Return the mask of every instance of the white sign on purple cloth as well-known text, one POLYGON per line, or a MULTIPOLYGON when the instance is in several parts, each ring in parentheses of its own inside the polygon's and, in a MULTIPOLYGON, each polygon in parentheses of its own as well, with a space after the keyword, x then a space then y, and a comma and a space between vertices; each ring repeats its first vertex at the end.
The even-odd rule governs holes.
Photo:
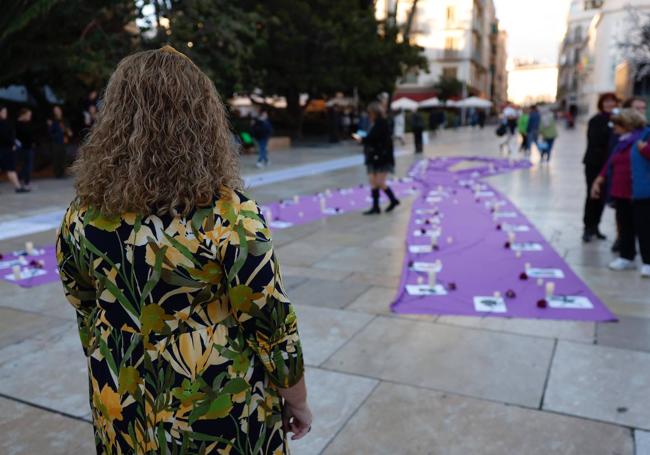
MULTIPOLYGON (((25 268, 21 268, 20 275, 20 280, 24 280, 35 277, 45 275, 48 273, 43 269, 25 268)), ((11 281, 17 281, 13 274, 13 273, 4 276, 5 279, 11 281)))
POLYGON ((477 312, 504 313, 507 312, 507 307, 503 298, 502 297, 486 296, 477 296, 473 298, 474 302, 474 307, 477 312))
POLYGON ((543 246, 539 243, 533 242, 524 242, 522 243, 513 243, 510 248, 514 251, 541 251, 543 250, 543 246))
POLYGON ((582 296, 553 296, 547 299, 548 306, 552 308, 563 309, 592 309, 593 305, 590 300, 586 297, 582 296))
POLYGON ((438 284, 433 288, 425 284, 426 285, 406 285, 406 290, 409 295, 418 296, 446 295, 448 293, 442 285, 438 284))
POLYGON ((526 273, 530 278, 542 278, 547 279, 551 278, 558 279, 562 279, 565 277, 564 273, 561 269, 549 268, 529 268, 526 273))
POLYGON ((432 245, 410 245, 409 248, 409 252, 413 254, 418 254, 431 253, 433 250, 432 245))
POLYGON ((429 262, 414 262, 412 268, 413 271, 423 273, 434 272, 438 273, 441 272, 443 267, 441 262, 427 263, 429 262))

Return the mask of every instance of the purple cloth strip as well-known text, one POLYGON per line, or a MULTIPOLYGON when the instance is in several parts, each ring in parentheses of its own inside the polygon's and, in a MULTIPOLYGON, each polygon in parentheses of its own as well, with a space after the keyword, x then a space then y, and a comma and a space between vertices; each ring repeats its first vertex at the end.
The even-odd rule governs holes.
POLYGON ((0 278, 13 284, 26 288, 28 288, 53 282, 59 281, 59 277, 56 258, 55 247, 52 245, 33 249, 39 254, 27 255, 25 251, 18 251, 6 254, 0 260, 0 278), (13 279, 12 265, 20 265, 22 275, 30 275, 18 280, 13 279), (41 269, 33 262, 42 261, 43 265, 41 269), (21 256, 23 258, 22 265, 20 260, 21 256))
POLYGON ((413 205, 407 240, 407 249, 398 293, 391 307, 393 312, 412 314, 481 316, 589 321, 615 321, 616 317, 573 271, 515 205, 491 186, 479 179, 483 177, 530 166, 529 162, 457 157, 437 159, 416 163, 409 174, 422 186, 422 192, 413 205), (555 285, 554 296, 584 296, 594 305, 592 309, 539 308, 537 302, 546 298, 545 282, 540 286, 537 278, 520 279, 527 262, 533 268, 561 269, 565 278, 550 279, 555 285), (406 285, 429 284, 427 273, 413 271, 411 266, 416 262, 432 263, 441 260, 442 270, 436 274, 436 282, 448 290, 446 295, 411 296, 406 289, 406 285), (414 231, 433 225, 417 224, 418 220, 433 219, 433 214, 419 214, 422 209, 439 211, 441 234, 438 241, 438 250, 420 255, 409 252, 409 245, 432 245, 431 237, 415 236, 414 231), (541 245, 542 251, 523 251, 520 258, 507 244, 509 235, 503 230, 504 224, 529 226, 528 232, 515 232, 514 244, 529 242, 541 245), (494 296, 496 291, 503 297, 507 310, 501 313, 476 311, 473 297, 482 296, 487 297, 494 296), (454 165, 467 160, 483 162, 481 169, 450 170, 454 165), (440 185, 446 194, 439 200, 434 198, 427 202, 427 194, 437 190, 440 185), (514 217, 496 219, 492 209, 495 202, 499 203, 498 213, 510 212, 514 217))

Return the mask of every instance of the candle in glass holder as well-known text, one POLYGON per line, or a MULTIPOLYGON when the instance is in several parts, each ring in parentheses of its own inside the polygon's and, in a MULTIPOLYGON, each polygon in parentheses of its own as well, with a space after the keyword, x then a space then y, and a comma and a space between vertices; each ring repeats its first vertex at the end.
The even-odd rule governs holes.
POLYGON ((546 283, 545 294, 546 292, 546 298, 547 300, 551 298, 554 295, 555 291, 555 283, 550 281, 546 283))
POLYGON ((321 198, 320 201, 320 208, 321 212, 324 212, 326 208, 326 200, 323 198, 321 198))
POLYGON ((508 241, 512 244, 514 243, 516 236, 514 232, 510 231, 509 233, 508 231, 508 241))
POLYGON ((296 205, 299 201, 299 196, 297 195, 296 194, 293 198, 294 203, 296 203, 296 205))
POLYGON ((25 244, 25 250, 28 255, 34 255, 34 247, 33 242, 29 241, 28 240, 25 244))
POLYGON ((428 273, 428 284, 429 288, 434 289, 437 283, 436 282, 437 275, 436 277, 436 271, 432 270, 429 270, 428 273))
POLYGON ((525 268, 526 272, 531 268, 531 264, 527 262, 526 264, 525 262, 525 268))
POLYGON ((12 265, 12 270, 13 276, 15 280, 20 280, 21 278, 21 267, 18 265, 14 265, 13 267, 12 265))

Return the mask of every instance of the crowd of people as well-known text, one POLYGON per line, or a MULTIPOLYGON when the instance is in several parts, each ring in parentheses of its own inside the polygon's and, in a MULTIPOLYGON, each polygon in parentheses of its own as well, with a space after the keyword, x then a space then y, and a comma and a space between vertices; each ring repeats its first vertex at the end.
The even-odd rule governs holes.
POLYGON ((534 145, 540 156, 541 162, 550 162, 551 152, 558 134, 555 112, 550 107, 538 104, 520 109, 509 103, 502 112, 497 130, 497 135, 505 138, 500 144, 500 151, 507 156, 512 156, 516 148, 517 135, 521 136, 518 151, 526 157, 530 157, 534 145))
POLYGON ((65 176, 66 166, 74 151, 70 149, 73 139, 83 140, 97 119, 98 107, 98 91, 91 91, 84 102, 80 131, 75 135, 69 121, 64 115, 62 107, 58 105, 53 106, 49 115, 45 122, 35 122, 33 110, 28 107, 19 107, 12 119, 7 106, 0 105, 0 172, 6 173, 8 180, 13 186, 16 193, 26 193, 31 191, 31 183, 36 151, 40 142, 40 150, 45 150, 51 160, 54 177, 61 178, 65 176))
POLYGON ((583 240, 586 244, 594 239, 606 240, 606 236, 600 231, 601 218, 606 205, 610 205, 615 209, 616 217, 617 237, 611 249, 620 256, 609 264, 611 270, 625 270, 636 269, 637 240, 642 261, 640 273, 642 277, 650 278, 650 144, 650 127, 646 118, 647 104, 643 98, 632 98, 626 101, 619 107, 620 101, 614 93, 605 93, 598 99, 598 112, 589 120, 587 134, 587 149, 583 159, 587 188, 583 220, 584 224, 583 240))

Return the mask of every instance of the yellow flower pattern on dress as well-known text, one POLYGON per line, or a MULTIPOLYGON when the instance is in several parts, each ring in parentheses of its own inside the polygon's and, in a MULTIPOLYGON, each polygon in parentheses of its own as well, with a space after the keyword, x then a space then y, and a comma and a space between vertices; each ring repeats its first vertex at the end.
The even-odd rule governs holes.
POLYGON ((276 388, 293 386, 302 377, 304 367, 295 314, 282 286, 279 268, 271 243, 270 232, 257 204, 241 193, 233 192, 215 201, 212 207, 199 208, 187 217, 125 214, 121 217, 104 217, 95 210, 72 204, 66 213, 57 240, 57 259, 66 296, 76 311, 80 337, 88 362, 90 394, 97 452, 103 454, 281 454, 289 451, 281 422, 282 405, 276 388))

